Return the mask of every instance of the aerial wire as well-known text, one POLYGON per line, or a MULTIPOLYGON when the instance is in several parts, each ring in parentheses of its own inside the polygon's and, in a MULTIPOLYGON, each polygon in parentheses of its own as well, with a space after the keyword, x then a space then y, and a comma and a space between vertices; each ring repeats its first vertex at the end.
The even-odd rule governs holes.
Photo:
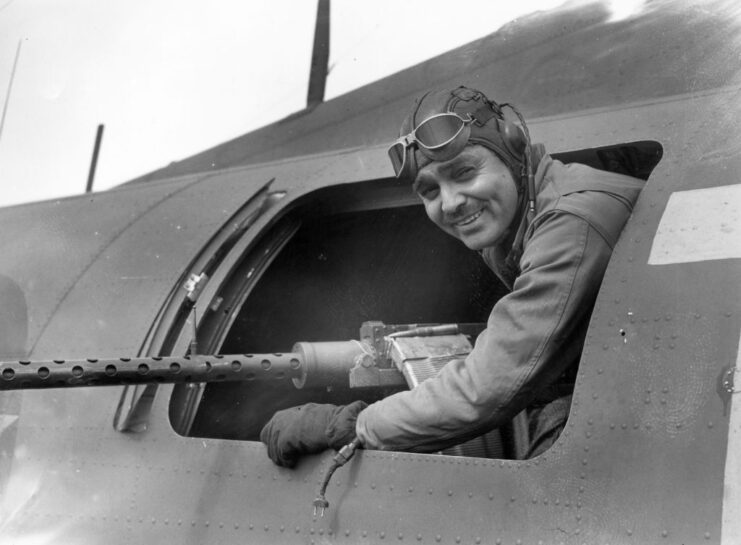
POLYGON ((0 139, 1 139, 5 121, 9 100, 11 93, 13 83, 21 48, 22 43, 22 39, 19 39, 9 83, 4 104, 2 115, 0 119, 0 139))

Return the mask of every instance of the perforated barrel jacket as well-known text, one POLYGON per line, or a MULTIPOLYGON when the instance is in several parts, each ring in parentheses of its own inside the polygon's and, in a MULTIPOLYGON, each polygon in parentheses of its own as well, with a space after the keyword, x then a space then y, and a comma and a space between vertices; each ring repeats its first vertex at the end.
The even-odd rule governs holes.
POLYGON ((531 223, 524 217, 522 242, 507 251, 495 246, 482 251, 483 259, 511 291, 496 303, 488 319, 487 327, 479 336, 471 353, 466 358, 449 362, 437 376, 425 381, 413 390, 397 393, 367 407, 358 417, 356 431, 365 448, 430 452, 451 446, 500 426, 532 403, 578 362, 594 302, 613 248, 643 186, 641 180, 576 164, 567 165, 546 156, 540 161, 535 177, 537 213, 531 223))

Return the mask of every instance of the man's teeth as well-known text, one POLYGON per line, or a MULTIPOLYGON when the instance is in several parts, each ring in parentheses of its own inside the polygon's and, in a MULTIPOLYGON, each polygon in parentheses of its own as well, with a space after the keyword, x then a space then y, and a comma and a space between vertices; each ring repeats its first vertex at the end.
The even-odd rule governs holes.
POLYGON ((460 221, 455 224, 457 226, 463 226, 471 223, 474 221, 482 214, 483 210, 479 210, 479 211, 472 215, 460 221))

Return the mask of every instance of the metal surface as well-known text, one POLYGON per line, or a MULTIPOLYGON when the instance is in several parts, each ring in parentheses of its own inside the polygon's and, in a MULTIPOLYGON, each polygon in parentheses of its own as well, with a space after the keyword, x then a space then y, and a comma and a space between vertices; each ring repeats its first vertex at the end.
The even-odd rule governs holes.
POLYGON ((127 384, 167 383, 184 383, 217 381, 286 380, 302 374, 302 359, 300 354, 287 353, 285 354, 200 355, 177 357, 132 358, 33 361, 0 362, 0 390, 86 386, 109 386, 127 384))
MULTIPOLYGON (((224 259, 201 292, 198 303, 212 306, 220 284, 281 216, 299 205, 325 206, 311 195, 324 187, 368 181, 381 184, 391 175, 382 145, 364 147, 381 136, 421 86, 461 80, 517 98, 529 117, 540 112, 549 117, 528 121, 533 138, 557 153, 643 140, 660 142, 665 155, 651 175, 613 255, 592 315, 566 431, 551 449, 535 460, 517 461, 361 450, 332 480, 332 508, 323 519, 306 512, 331 454, 306 458, 294 471, 275 467, 267 458, 261 443, 179 436, 169 416, 174 386, 163 385, 153 398, 147 428, 139 433, 120 433, 112 424, 117 409, 118 389, 95 388, 0 393, 0 543, 392 543, 638 543, 735 544, 739 533, 741 433, 739 396, 722 389, 722 377, 739 362, 741 306, 739 257, 648 263, 661 224, 680 209, 669 205, 673 193, 737 186, 741 160, 738 18, 733 5, 660 3, 642 15, 613 23, 597 8, 578 18, 571 9, 546 18, 547 27, 527 20, 403 75, 382 81, 365 103, 362 92, 317 106, 314 128, 292 122, 259 131, 198 159, 221 166, 240 160, 311 149, 327 134, 326 146, 344 145, 350 133, 363 148, 222 172, 210 179, 184 178, 81 198, 6 209, 0 215, 3 293, 23 294, 1 318, 28 315, 22 346, 36 357, 97 353, 135 354, 157 316, 169 293, 181 290, 190 261, 219 226, 272 177, 286 197, 259 217, 224 259), (145 272, 134 288, 121 279, 158 256, 170 274, 145 272), (373 107, 379 102, 390 103, 388 118, 373 107), (478 63, 493 62, 491 72, 474 70, 478 63), (182 202, 167 213, 165 203, 177 198, 182 202), (174 227, 188 225, 186 237, 174 227), (166 245, 172 252, 151 254, 166 245), (359 113, 345 123, 349 109, 359 113), (263 139, 254 150, 247 144, 263 139)), ((719 229, 716 217, 701 218, 703 228, 719 229)), ((187 348, 190 332, 172 346, 187 348)), ((185 161, 166 172, 196 167, 185 161)))
POLYGON ((426 337, 396 337, 390 340, 389 354, 391 359, 404 376, 410 388, 414 388, 423 381, 435 375, 449 362, 454 359, 464 359, 470 352, 473 347, 464 335, 459 334, 455 335, 442 335, 426 337))
POLYGON ((686 93, 695 93, 739 82, 737 42, 739 33, 737 7, 732 0, 655 0, 646 4, 640 16, 613 20, 609 2, 577 3, 519 18, 494 33, 388 77, 291 116, 275 124, 237 138, 138 178, 137 181, 155 180, 188 173, 208 171, 348 148, 382 145, 394 139, 400 123, 417 97, 432 88, 450 88, 463 84, 482 89, 498 100, 514 102, 528 120, 596 108, 609 108, 642 100, 654 100, 686 93))

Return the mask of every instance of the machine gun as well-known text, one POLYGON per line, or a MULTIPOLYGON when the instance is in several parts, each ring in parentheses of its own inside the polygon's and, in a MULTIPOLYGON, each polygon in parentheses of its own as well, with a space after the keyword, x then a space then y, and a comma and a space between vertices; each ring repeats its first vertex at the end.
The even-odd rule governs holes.
POLYGON ((382 322, 364 322, 360 329, 360 339, 334 342, 297 342, 290 353, 218 355, 201 355, 104 358, 91 358, 75 360, 58 359, 38 361, 24 360, 0 363, 0 390, 9 390, 88 386, 107 386, 152 383, 177 383, 245 381, 290 380, 297 389, 315 385, 361 388, 407 385, 411 388, 436 372, 451 359, 465 357, 471 350, 471 338, 484 329, 486 324, 415 324, 387 325, 382 322))

